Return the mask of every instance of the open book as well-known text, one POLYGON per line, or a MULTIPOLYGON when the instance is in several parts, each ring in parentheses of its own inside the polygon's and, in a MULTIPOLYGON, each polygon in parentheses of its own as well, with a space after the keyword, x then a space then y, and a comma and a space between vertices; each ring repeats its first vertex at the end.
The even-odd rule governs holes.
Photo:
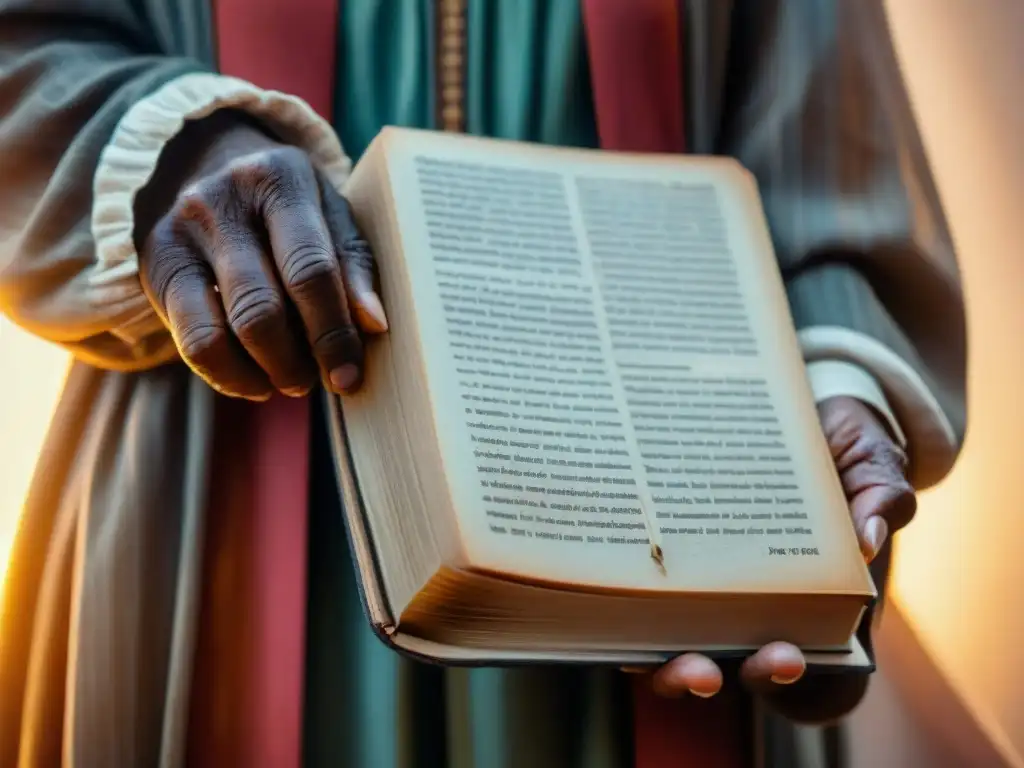
POLYGON ((805 648, 812 662, 869 666, 853 635, 875 591, 856 541, 840 482, 822 435, 754 179, 735 161, 724 158, 614 154, 391 128, 378 135, 344 190, 378 261, 391 332, 368 345, 365 385, 357 395, 332 401, 340 480, 349 531, 371 620, 388 642, 411 653, 456 664, 552 660, 628 663, 654 661, 685 650, 739 654, 781 638, 805 648))

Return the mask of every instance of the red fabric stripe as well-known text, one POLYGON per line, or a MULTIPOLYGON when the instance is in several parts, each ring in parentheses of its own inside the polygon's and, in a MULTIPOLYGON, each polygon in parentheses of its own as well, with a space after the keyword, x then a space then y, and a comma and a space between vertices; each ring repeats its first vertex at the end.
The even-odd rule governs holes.
MULTIPOLYGON (((301 761, 307 591, 308 493, 310 418, 309 401, 275 397, 264 405, 219 399, 203 605, 189 735, 190 764, 215 767, 237 765, 249 768, 299 768, 301 761)), ((332 116, 338 0, 216 0, 214 10, 220 72, 245 79, 259 86, 298 95, 328 120, 332 116)))
POLYGON ((260 607, 253 637, 256 649, 253 667, 252 702, 254 713, 251 735, 257 747, 244 764, 256 768, 299 768, 301 760, 304 688, 308 558, 308 494, 310 430, 310 401, 277 397, 265 404, 253 406, 254 427, 252 463, 254 495, 252 513, 254 531, 252 589, 260 607))
POLYGON ((277 90, 301 97, 326 119, 332 119, 338 12, 338 0, 214 0, 218 60, 221 72, 240 77, 263 88, 277 90))
POLYGON ((741 729, 743 717, 738 691, 724 692, 706 701, 691 696, 669 700, 654 695, 649 676, 638 676, 633 682, 635 768, 743 768, 747 760, 745 739, 741 729))
POLYGON ((681 12, 677 0, 582 0, 600 146, 605 149, 639 152, 685 152, 682 64, 681 12))
POLYGON ((200 768, 219 768, 236 765, 251 768, 299 768, 301 761, 306 591, 309 413, 308 402, 279 398, 262 405, 218 398, 204 571, 202 611, 189 724, 188 765, 200 768))
MULTIPOLYGON (((685 152, 681 7, 678 0, 582 0, 599 137, 602 148, 621 151, 678 153, 685 152)), ((692 696, 675 700, 661 699, 653 694, 649 677, 643 676, 633 680, 635 768, 739 768, 745 761, 738 700, 722 694, 720 700, 703 701, 692 696)))

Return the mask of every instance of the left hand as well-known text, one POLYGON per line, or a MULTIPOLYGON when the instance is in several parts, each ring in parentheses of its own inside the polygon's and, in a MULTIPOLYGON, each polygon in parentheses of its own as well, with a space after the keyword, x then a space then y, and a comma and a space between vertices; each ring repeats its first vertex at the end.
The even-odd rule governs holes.
MULTIPOLYGON (((848 501, 852 518, 865 559, 869 562, 878 554, 888 537, 911 521, 916 509, 916 496, 906 477, 907 456, 893 439, 880 417, 866 404, 852 397, 833 397, 819 404, 819 417, 848 501)), ((797 647, 787 642, 773 642, 763 647, 743 663, 740 674, 743 681, 752 691, 769 694, 780 685, 791 685, 802 677, 806 667, 803 655, 797 647)), ((654 691, 664 696, 675 697, 690 693, 706 698, 714 695, 722 688, 723 676, 717 664, 701 654, 688 653, 674 659, 657 670, 653 678, 654 691)))

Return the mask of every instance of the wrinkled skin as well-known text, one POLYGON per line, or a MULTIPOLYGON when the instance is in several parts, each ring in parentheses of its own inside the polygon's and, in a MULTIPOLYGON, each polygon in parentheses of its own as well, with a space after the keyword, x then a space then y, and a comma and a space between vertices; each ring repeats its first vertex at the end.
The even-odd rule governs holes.
POLYGON ((355 229, 348 203, 318 175, 305 152, 279 143, 231 113, 220 113, 179 136, 162 160, 152 183, 137 201, 136 241, 140 244, 140 272, 144 291, 171 332, 183 360, 219 393, 255 400, 267 400, 275 389, 289 396, 305 396, 319 380, 340 394, 359 386, 363 359, 363 336, 388 329, 382 305, 374 290, 373 260, 367 245, 355 229))
MULTIPOLYGON (((169 147, 153 181, 136 202, 141 277, 145 291, 172 334, 183 360, 220 393, 263 401, 275 390, 291 396, 305 396, 319 379, 330 389, 342 395, 360 386, 365 336, 387 331, 387 319, 374 287, 374 259, 357 229, 346 201, 319 177, 303 151, 281 144, 242 117, 226 111, 190 127, 169 147)), ((887 537, 908 523, 916 508, 915 496, 905 476, 906 457, 875 412, 857 399, 836 396, 819 404, 820 420, 842 480, 865 560, 871 561, 887 537)), ((781 686, 792 686, 802 678, 806 664, 799 649, 785 641, 767 644, 743 663, 739 676, 749 688, 770 698, 781 686)), ((663 665, 651 676, 655 691, 666 696, 713 696, 722 688, 723 674, 713 660, 690 652, 663 665)))

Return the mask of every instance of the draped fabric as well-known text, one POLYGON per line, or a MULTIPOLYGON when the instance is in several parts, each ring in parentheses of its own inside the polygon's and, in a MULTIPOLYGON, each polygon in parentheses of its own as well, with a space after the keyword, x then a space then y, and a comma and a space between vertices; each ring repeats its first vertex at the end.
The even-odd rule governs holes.
POLYGON ((77 362, 71 369, 26 501, 4 589, 0 646, 0 765, 38 768, 86 766, 178 768, 184 764, 181 745, 188 716, 199 572, 203 542, 213 393, 182 366, 168 366, 142 374, 111 373, 77 362))

